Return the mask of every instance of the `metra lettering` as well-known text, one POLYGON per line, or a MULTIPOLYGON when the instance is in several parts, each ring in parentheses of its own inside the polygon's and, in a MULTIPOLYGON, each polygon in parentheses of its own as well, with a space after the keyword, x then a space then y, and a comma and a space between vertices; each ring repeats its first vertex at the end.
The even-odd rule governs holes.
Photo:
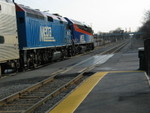
POLYGON ((48 42, 46 41, 55 41, 54 37, 52 37, 52 34, 51 27, 46 26, 45 28, 45 26, 41 26, 40 29, 40 36, 41 34, 40 41, 48 42))

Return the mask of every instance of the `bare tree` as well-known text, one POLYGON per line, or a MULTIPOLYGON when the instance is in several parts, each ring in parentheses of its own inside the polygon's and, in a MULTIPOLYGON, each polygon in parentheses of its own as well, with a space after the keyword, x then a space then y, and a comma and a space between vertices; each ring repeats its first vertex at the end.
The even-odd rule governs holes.
POLYGON ((145 22, 150 20, 150 10, 149 10, 147 11, 146 11, 144 19, 144 23, 145 22))
POLYGON ((150 38, 150 10, 149 10, 145 13, 144 17, 144 21, 143 24, 139 29, 138 31, 143 33, 143 39, 147 39, 150 38))

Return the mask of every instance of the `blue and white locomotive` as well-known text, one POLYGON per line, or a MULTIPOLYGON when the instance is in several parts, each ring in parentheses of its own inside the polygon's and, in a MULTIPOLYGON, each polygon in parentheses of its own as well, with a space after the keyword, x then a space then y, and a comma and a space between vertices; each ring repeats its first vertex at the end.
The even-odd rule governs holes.
POLYGON ((39 11, 39 10, 32 9, 23 5, 15 4, 8 0, 0 0, 0 67, 1 71, 0 72, 4 73, 5 69, 9 69, 9 68, 17 70, 18 69, 26 69, 33 68, 42 64, 47 63, 53 60, 62 59, 65 57, 71 56, 85 51, 94 49, 93 38, 93 32, 91 28, 77 21, 62 17, 58 15, 51 14, 39 11))
POLYGON ((16 4, 17 23, 18 29, 19 45, 21 57, 20 62, 26 67, 27 65, 27 68, 42 64, 50 61, 53 59, 59 58, 60 57, 62 58, 67 55, 67 51, 69 46, 71 46, 71 32, 69 28, 68 30, 68 23, 64 18, 49 14, 38 11, 40 10, 35 10, 25 6, 16 4))

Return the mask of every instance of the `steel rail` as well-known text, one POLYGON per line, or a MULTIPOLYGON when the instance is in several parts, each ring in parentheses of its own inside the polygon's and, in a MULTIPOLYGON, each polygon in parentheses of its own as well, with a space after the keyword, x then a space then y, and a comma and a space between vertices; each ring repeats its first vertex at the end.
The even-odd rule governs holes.
POLYGON ((62 92, 63 91, 67 89, 67 87, 68 87, 75 83, 83 77, 85 75, 82 75, 86 72, 83 72, 80 74, 72 80, 67 83, 61 87, 50 94, 34 105, 29 108, 29 109, 24 112, 25 113, 31 113, 32 112, 38 107, 44 103, 48 100, 56 96, 62 92))
POLYGON ((0 100, 0 106, 5 105, 7 103, 17 99, 20 97, 21 97, 21 95, 27 92, 30 92, 38 88, 47 83, 52 81, 53 79, 54 81, 54 77, 65 70, 62 70, 64 69, 60 70, 51 74, 51 77, 48 78, 44 80, 33 85, 32 86, 25 89, 16 93, 9 96, 5 98, 0 100))
MULTIPOLYGON (((26 109, 22 107, 22 110, 18 109, 20 110, 13 110, 15 111, 10 110, 12 111, 6 110, 7 113, 10 112, 21 112, 19 111, 26 113, 30 113, 34 111, 37 107, 41 105, 49 99, 50 99, 56 96, 63 91, 67 89, 67 87, 68 87, 75 83, 83 77, 84 72, 82 72, 82 73, 78 75, 78 76, 71 80, 67 83, 53 92, 48 95, 36 103, 32 105, 33 104, 28 104, 32 107, 29 107, 26 111, 26 109)), ((13 98, 12 100, 8 99, 7 102, 7 103, 6 103, 6 99, 5 102, 1 103, 3 104, 3 106, 7 105, 7 104, 9 100, 9 102, 10 103, 10 101, 12 101, 18 99, 23 99, 24 98, 23 94, 28 93, 25 91, 24 93, 24 90, 22 94, 22 92, 17 95, 17 98, 13 98)), ((32 89, 33 88, 29 88, 30 91, 34 90, 40 87, 42 88, 42 86, 40 85, 36 85, 36 87, 32 89)), ((46 83, 43 84, 43 85, 49 82, 47 80, 46 83)), ((25 105, 23 104, 22 106, 26 106, 26 103, 25 105)), ((0 112, 5 112, 3 111, 5 110, 1 111, 0 112)), ((27 96, 26 94, 25 96, 27 96)), ((29 98, 28 96, 27 98, 29 98)), ((31 98, 33 98, 32 96, 31 98)), ((8 104, 9 106, 10 104, 8 104)))

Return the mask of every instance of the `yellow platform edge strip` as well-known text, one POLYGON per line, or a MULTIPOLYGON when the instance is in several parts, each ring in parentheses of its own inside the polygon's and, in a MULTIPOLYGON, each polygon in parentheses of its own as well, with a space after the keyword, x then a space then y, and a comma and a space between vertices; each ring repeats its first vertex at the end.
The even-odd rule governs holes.
POLYGON ((137 72, 146 72, 144 71, 138 70, 136 71, 107 71, 110 73, 129 73, 132 72, 130 73, 134 72, 132 73, 137 72))
POLYGON ((96 73, 87 79, 78 87, 73 91, 61 102, 53 109, 48 113, 73 113, 82 102, 87 96, 96 85, 107 73, 108 75, 108 72, 100 72, 96 73))

